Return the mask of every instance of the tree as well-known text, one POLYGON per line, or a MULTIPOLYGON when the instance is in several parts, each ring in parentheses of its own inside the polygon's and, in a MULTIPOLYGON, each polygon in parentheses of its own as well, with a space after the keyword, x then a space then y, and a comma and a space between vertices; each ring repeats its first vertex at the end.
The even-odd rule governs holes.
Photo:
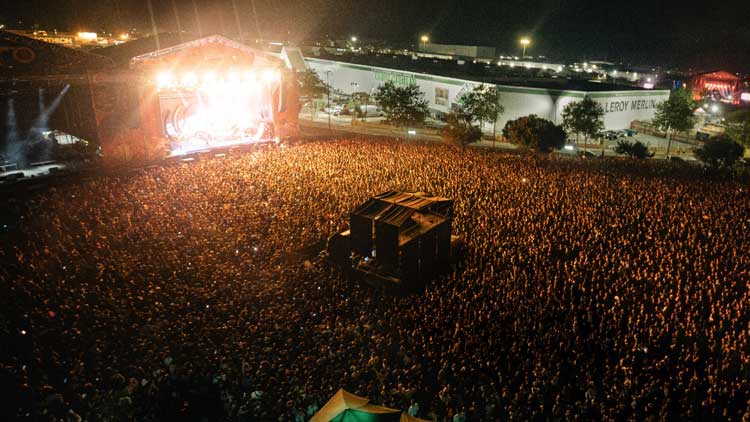
POLYGON ((393 82, 389 81, 376 89, 373 95, 373 99, 378 103, 386 117, 386 122, 399 126, 404 126, 421 125, 424 121, 428 113, 428 104, 418 86, 414 85, 404 86, 406 87, 396 86, 393 82))
POLYGON ((750 147, 750 110, 741 110, 729 114, 726 119, 726 134, 734 141, 745 147, 750 147))
POLYGON ((657 105, 655 116, 653 122, 657 128, 666 132, 668 141, 666 157, 670 157, 672 135, 674 131, 681 132, 691 130, 695 124, 694 111, 694 103, 691 97, 690 91, 683 89, 676 89, 671 92, 668 100, 657 105))
POLYGON ((619 154, 627 155, 632 158, 642 159, 647 158, 653 157, 654 153, 649 151, 646 145, 639 141, 632 142, 625 140, 619 140, 614 151, 619 154))
POLYGON ((693 151, 698 159, 709 166, 716 169, 723 168, 730 168, 742 156, 744 149, 741 145, 734 141, 728 135, 721 135, 710 138, 703 146, 693 151))
POLYGON ((311 103, 311 114, 314 119, 315 108, 313 103, 315 99, 321 98, 329 92, 330 88, 319 76, 314 70, 309 69, 297 73, 297 79, 299 90, 299 96, 310 101, 311 103))
POLYGON ((319 76, 314 70, 309 69, 297 73, 297 79, 300 97, 309 99, 320 98, 327 94, 329 87, 319 76))
POLYGON ((592 100, 589 96, 585 96, 583 100, 578 102, 571 102, 565 106, 562 113, 563 127, 567 130, 576 133, 576 144, 580 133, 584 136, 584 144, 589 138, 594 137, 604 129, 603 117, 604 113, 603 107, 598 103, 592 100))
POLYGON ((540 118, 535 115, 530 115, 513 120, 508 121, 503 130, 503 135, 507 142, 531 148, 541 152, 550 152, 554 149, 561 149, 565 144, 567 135, 562 126, 556 125, 550 121, 540 118))
POLYGON ((471 115, 462 111, 453 111, 446 116, 447 125, 441 130, 442 136, 447 140, 453 144, 463 147, 469 144, 476 142, 481 139, 482 133, 481 129, 472 124, 473 119, 471 115))
POLYGON ((480 129, 483 129, 484 121, 489 121, 495 124, 498 118, 498 115, 504 113, 504 107, 499 104, 499 93, 496 86, 481 84, 477 86, 474 86, 472 90, 464 92, 458 97, 457 101, 463 111, 467 114, 480 121, 480 129))

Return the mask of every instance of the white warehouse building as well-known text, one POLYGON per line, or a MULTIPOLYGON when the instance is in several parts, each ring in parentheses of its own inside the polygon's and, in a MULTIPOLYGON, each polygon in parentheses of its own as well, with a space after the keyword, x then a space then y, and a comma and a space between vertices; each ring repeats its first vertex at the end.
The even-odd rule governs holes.
MULTIPOLYGON (((555 89, 524 86, 502 85, 495 85, 500 93, 500 101, 505 111, 497 121, 497 131, 501 132, 507 121, 531 114, 548 119, 558 124, 562 123, 561 114, 563 109, 568 103, 580 100, 587 96, 600 103, 604 109, 604 124, 606 130, 628 129, 634 120, 646 121, 653 119, 657 104, 668 99, 669 90, 647 90, 639 89, 606 91, 604 86, 588 91, 555 89)), ((391 81, 398 85, 417 85, 424 94, 431 111, 435 113, 448 113, 461 93, 481 84, 480 82, 343 62, 313 58, 304 58, 308 66, 333 88, 347 94, 358 92, 371 92, 387 81, 391 81)))

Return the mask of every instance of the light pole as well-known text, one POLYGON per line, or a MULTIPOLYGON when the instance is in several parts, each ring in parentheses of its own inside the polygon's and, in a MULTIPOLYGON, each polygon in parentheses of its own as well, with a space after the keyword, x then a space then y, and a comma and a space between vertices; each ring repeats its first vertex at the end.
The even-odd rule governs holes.
POLYGON ((350 84, 352 87, 351 104, 354 104, 354 110, 352 114, 352 124, 354 124, 356 120, 357 117, 356 112, 356 107, 358 103, 358 95, 354 95, 358 92, 357 89, 359 87, 359 83, 353 82, 350 84))
POLYGON ((531 42, 529 38, 523 37, 525 38, 521 38, 520 41, 519 41, 522 46, 523 51, 522 55, 522 59, 525 59, 525 54, 527 46, 531 43, 529 42, 531 42))
POLYGON ((327 87, 328 92, 327 95, 327 104, 328 124, 329 132, 331 129, 331 118, 330 97, 330 74, 333 72, 329 70, 326 71, 327 87))
POLYGON ((422 35, 420 38, 422 45, 424 51, 426 49, 426 45, 429 41, 429 36, 427 35, 422 35))
POLYGON ((369 99, 372 94, 372 91, 376 88, 372 87, 371 87, 368 92, 366 97, 365 98, 365 107, 362 119, 362 121, 366 121, 367 113, 368 113, 369 99))

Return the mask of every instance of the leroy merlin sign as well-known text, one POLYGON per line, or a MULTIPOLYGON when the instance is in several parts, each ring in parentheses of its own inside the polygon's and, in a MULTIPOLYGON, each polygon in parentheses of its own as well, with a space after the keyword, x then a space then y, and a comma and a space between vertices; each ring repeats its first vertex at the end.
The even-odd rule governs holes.
POLYGON ((395 85, 404 86, 416 85, 416 79, 415 75, 396 72, 392 72, 375 69, 372 71, 375 75, 375 80, 382 82, 391 82, 395 84, 395 85))

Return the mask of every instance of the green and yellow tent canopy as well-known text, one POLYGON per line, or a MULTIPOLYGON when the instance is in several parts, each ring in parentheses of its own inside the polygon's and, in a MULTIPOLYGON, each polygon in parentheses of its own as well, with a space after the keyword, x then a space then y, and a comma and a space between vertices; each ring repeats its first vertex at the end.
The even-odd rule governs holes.
POLYGON ((389 408, 369 403, 369 399, 349 393, 341 389, 311 418, 310 422, 429 422, 427 421, 413 417, 396 409, 389 408))

